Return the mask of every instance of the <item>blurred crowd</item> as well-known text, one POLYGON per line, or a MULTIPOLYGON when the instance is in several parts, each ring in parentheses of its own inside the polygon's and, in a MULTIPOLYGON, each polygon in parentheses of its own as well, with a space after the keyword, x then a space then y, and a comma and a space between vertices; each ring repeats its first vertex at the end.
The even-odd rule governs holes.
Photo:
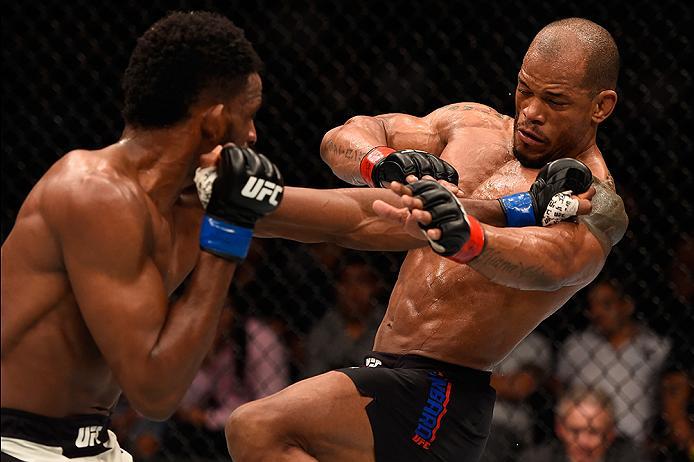
MULTIPOLYGON (((690 348, 677 339, 656 330, 636 289, 628 289, 606 272, 582 292, 584 296, 580 309, 585 326, 577 325, 562 336, 538 327, 493 371, 492 384, 497 392, 492 428, 483 462, 583 462, 694 461, 694 364, 690 348)), ((141 461, 229 461, 224 435, 225 420, 234 408, 278 391, 297 380, 342 367, 359 365, 370 349, 384 311, 394 276, 361 254, 326 244, 309 246, 304 261, 287 262, 287 271, 297 264, 305 275, 305 284, 295 292, 279 298, 267 281, 288 278, 263 264, 273 251, 261 240, 256 240, 247 261, 239 268, 225 306, 215 342, 176 414, 166 422, 150 422, 135 414, 124 396, 112 418, 122 444, 141 461), (301 308, 304 312, 288 316, 280 315, 301 308)), ((674 302, 664 313, 692 313, 694 289, 694 242, 689 235, 674 243, 667 273, 674 302)))

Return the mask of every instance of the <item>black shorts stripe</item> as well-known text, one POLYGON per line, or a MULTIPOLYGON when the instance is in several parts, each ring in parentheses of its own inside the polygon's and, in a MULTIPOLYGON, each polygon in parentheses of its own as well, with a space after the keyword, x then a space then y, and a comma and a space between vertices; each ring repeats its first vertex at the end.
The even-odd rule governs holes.
POLYGON ((341 369, 355 384, 360 393, 373 399, 366 409, 371 425, 374 441, 376 462, 440 461, 475 462, 481 457, 488 436, 496 393, 490 385, 490 373, 413 355, 401 356, 373 353, 367 357, 368 367, 341 369))

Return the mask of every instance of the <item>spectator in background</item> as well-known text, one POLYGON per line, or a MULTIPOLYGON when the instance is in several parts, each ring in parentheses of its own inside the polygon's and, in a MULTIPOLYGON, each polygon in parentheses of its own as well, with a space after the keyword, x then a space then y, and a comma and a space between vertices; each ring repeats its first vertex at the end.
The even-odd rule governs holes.
MULTIPOLYGON (((285 388, 289 384, 288 355, 286 348, 272 328, 258 318, 245 315, 237 310, 232 298, 228 297, 226 306, 222 313, 214 343, 173 418, 167 422, 150 422, 139 417, 127 422, 129 433, 125 440, 132 449, 137 460, 156 460, 162 452, 181 460, 190 460, 193 455, 199 460, 229 460, 224 433, 224 425, 231 411, 243 403, 264 397, 285 388)), ((131 413, 123 413, 121 420, 132 418, 131 413)))
POLYGON ((673 361, 664 373, 660 382, 660 413, 656 418, 651 440, 649 445, 653 456, 653 460, 657 462, 694 462, 694 373, 692 364, 686 365, 673 361))
POLYGON ((644 443, 648 430, 647 425, 654 413, 654 391, 661 370, 670 350, 670 340, 658 336, 647 327, 638 323, 632 318, 634 303, 616 280, 603 280, 592 285, 588 293, 590 326, 583 332, 569 336, 558 352, 558 378, 563 385, 581 385, 605 391, 613 400, 618 431, 639 443, 644 443))
POLYGON ((529 397, 535 393, 551 372, 552 362, 552 349, 548 340, 535 330, 528 336, 494 369, 491 383, 497 394, 497 400, 494 407, 491 431, 481 462, 511 462, 516 460, 520 451, 533 442, 533 424, 535 415, 528 401, 529 397))
POLYGON ((336 273, 336 309, 329 309, 310 331, 306 344, 304 376, 308 377, 334 369, 361 364, 364 356, 371 351, 375 334, 380 324, 384 310, 377 298, 384 285, 382 280, 373 268, 362 260, 350 259, 336 273))
POLYGON ((617 436, 614 408, 608 395, 600 391, 578 386, 568 390, 560 399, 557 405, 555 415, 555 431, 557 439, 543 446, 530 448, 524 452, 520 459, 521 462, 640 462, 644 459, 628 441, 617 436))

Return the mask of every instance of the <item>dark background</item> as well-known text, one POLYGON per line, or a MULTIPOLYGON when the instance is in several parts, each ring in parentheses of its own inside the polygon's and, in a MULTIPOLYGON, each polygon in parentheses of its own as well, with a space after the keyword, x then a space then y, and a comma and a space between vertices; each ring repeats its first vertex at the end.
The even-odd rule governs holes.
MULTIPOLYGON (((618 90, 620 99, 614 115, 600 128, 598 142, 628 207, 630 228, 607 262, 605 273, 620 279, 637 302, 637 315, 661 334, 672 336, 679 359, 691 365, 693 306, 675 295, 669 276, 679 240, 692 231, 692 45, 691 41, 692 11, 688 3, 673 0, 620 2, 590 1, 563 5, 559 2, 527 1, 492 2, 406 1, 262 1, 96 2, 81 1, 4 2, 2 21, 2 237, 4 242, 25 195, 52 163, 71 148, 99 148, 116 141, 122 131, 120 78, 139 34, 172 9, 204 9, 220 12, 242 27, 264 61, 264 106, 257 117, 258 149, 280 164, 288 185, 319 187, 345 187, 319 159, 318 146, 324 133, 354 115, 399 112, 423 115, 445 104, 460 101, 477 101, 513 115, 512 93, 523 55, 535 33, 546 23, 566 16, 582 16, 600 23, 612 33, 621 51, 622 67, 618 90)), ((246 298, 262 300, 262 311, 279 317, 299 339, 325 308, 319 285, 329 283, 331 278, 312 268, 306 246, 282 241, 265 242, 255 264, 267 283, 257 283, 246 298)), ((540 327, 555 343, 586 323, 581 313, 584 296, 579 293, 567 306, 540 327)), ((402 254, 361 254, 383 274, 386 288, 392 286, 402 254)))

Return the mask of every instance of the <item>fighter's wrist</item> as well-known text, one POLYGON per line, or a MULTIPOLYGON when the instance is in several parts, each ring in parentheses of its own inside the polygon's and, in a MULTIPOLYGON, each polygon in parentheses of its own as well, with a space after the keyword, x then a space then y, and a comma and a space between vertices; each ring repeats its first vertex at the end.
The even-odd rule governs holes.
POLYGON ((213 254, 226 259, 234 261, 241 261, 245 259, 252 240, 253 230, 254 229, 235 225, 208 215, 204 215, 199 238, 200 247, 205 250, 213 254))
POLYGON ((536 226, 536 217, 531 194, 528 192, 513 194, 504 196, 498 199, 499 202, 506 218, 506 226, 513 227, 536 226))
POLYGON ((485 236, 483 227, 477 219, 470 215, 466 216, 470 229, 470 237, 456 254, 446 257, 447 258, 459 264, 466 264, 481 254, 485 246, 485 236))
POLYGON ((367 152, 361 160, 360 163, 360 172, 362 180, 370 187, 379 186, 381 185, 375 185, 373 178, 373 170, 375 165, 382 159, 396 151, 388 146, 376 146, 367 152))

